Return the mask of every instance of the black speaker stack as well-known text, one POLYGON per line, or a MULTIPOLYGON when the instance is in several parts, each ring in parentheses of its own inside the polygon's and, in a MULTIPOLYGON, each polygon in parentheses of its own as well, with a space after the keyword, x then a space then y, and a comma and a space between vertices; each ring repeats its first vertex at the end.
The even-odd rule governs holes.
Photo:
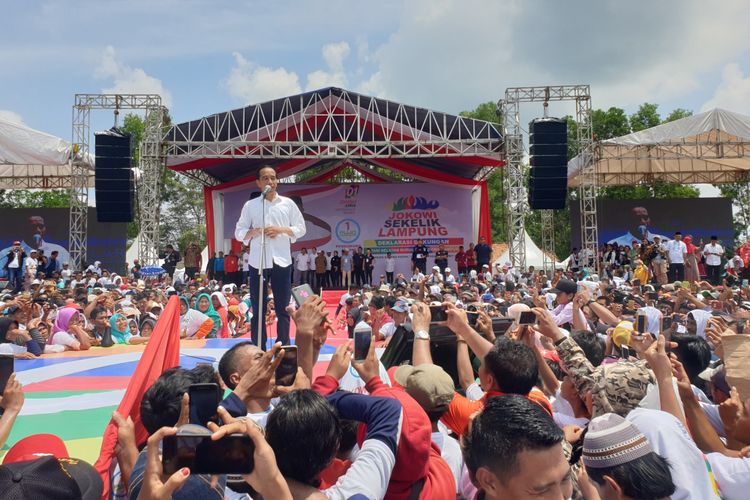
POLYGON ((131 136, 113 129, 108 131, 95 134, 95 195, 97 211, 97 218, 99 222, 132 222, 134 218, 134 175, 131 167, 132 161, 131 136))
POLYGON ((529 125, 530 169, 528 200, 531 209, 564 209, 567 195, 567 123, 565 119, 551 118, 541 118, 531 121, 529 125))

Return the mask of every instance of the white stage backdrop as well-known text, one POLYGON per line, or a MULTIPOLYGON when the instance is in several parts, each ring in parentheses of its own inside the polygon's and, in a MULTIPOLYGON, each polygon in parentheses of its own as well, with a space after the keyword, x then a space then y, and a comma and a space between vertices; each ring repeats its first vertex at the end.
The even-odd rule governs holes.
MULTIPOLYGON (((431 267, 437 245, 443 243, 450 254, 450 265, 455 268, 454 257, 459 245, 467 245, 475 239, 477 223, 472 204, 472 189, 423 183, 398 184, 306 185, 279 185, 278 193, 292 198, 298 203, 306 220, 307 234, 292 246, 293 253, 304 247, 330 250, 355 249, 359 246, 371 248, 376 257, 374 281, 384 272, 383 256, 390 251, 397 260, 396 272, 409 273, 412 246, 421 238, 431 248, 431 258, 427 260, 431 267)), ((254 184, 245 188, 235 188, 223 192, 223 237, 225 241, 231 240, 242 206, 256 188, 254 184)))

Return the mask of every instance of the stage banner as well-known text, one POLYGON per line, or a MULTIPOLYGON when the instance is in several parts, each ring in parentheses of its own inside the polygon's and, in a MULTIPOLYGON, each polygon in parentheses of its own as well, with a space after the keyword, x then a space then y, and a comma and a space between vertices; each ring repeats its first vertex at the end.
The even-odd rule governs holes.
MULTIPOLYGON (((472 190, 425 183, 405 183, 401 184, 295 185, 278 185, 278 192, 293 199, 303 212, 307 228, 306 236, 291 247, 294 253, 304 248, 330 251, 348 249, 350 253, 358 247, 370 248, 376 257, 375 276, 385 273, 383 258, 388 251, 397 259, 396 272, 409 273, 412 248, 420 238, 430 249, 430 266, 439 244, 443 244, 450 255, 449 265, 455 267, 454 258, 459 246, 472 242, 472 190)), ((224 192, 224 239, 231 239, 242 207, 257 186, 251 185, 248 189, 224 192)))
MULTIPOLYGON (((58 260, 64 263, 70 260, 68 249, 69 241, 69 208, 8 208, 0 210, 0 218, 3 222, 0 233, 0 276, 8 276, 5 267, 8 253, 14 241, 20 241, 27 255, 34 249, 41 249, 48 258, 53 251, 58 251, 58 260)), ((126 223, 97 223, 96 209, 91 206, 88 211, 88 233, 87 254, 88 262, 101 261, 101 268, 122 274, 125 269, 126 223)))
MULTIPOLYGON (((676 231, 680 231, 684 236, 691 235, 693 239, 693 244, 698 245, 702 239, 704 243, 708 243, 711 235, 716 235, 724 246, 734 246, 734 233, 731 200, 724 198, 692 198, 690 199, 650 199, 618 200, 603 199, 597 200, 598 235, 600 244, 611 243, 631 246, 634 240, 640 241, 645 237, 653 242, 653 236, 658 235, 664 240, 671 239, 676 231)), ((580 248, 581 235, 580 230, 580 208, 577 203, 571 205, 572 240, 574 246, 580 248)))

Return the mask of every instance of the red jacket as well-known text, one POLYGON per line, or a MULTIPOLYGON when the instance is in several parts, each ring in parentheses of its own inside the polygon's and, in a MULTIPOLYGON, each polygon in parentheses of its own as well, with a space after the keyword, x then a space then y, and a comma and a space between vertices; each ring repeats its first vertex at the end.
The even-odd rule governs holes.
MULTIPOLYGON (((401 389, 391 387, 383 383, 379 377, 375 377, 366 384, 365 388, 372 396, 389 397, 399 400, 403 408, 403 419, 396 457, 396 463, 392 473, 385 499, 408 500, 415 484, 424 479, 419 498, 433 500, 456 500, 456 486, 451 469, 441 456, 440 451, 431 441, 432 428, 426 413, 413 398, 401 389)), ((324 395, 330 394, 338 388, 338 380, 328 375, 316 378, 313 389, 324 395)), ((360 446, 364 437, 364 428, 360 426, 358 439, 360 446)))
POLYGON ((225 272, 230 273, 237 272, 239 268, 238 267, 238 257, 234 255, 226 255, 224 258, 224 268, 225 272))

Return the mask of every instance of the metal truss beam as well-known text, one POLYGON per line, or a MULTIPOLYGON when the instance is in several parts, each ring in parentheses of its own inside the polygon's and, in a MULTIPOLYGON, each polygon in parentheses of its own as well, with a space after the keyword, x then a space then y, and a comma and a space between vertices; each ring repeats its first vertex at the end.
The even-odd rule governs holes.
POLYGON ((525 223, 525 217, 528 211, 528 204, 523 162, 523 139, 520 121, 519 101, 515 99, 509 99, 506 91, 506 99, 498 103, 504 124, 506 163, 504 180, 505 185, 508 220, 508 233, 509 255, 512 264, 524 271, 526 270, 525 223))
POLYGON ((90 131, 90 108, 81 104, 77 98, 73 108, 72 127, 72 158, 70 162, 71 173, 70 180, 69 244, 70 267, 75 270, 81 270, 87 258, 88 189, 89 165, 84 162, 90 157, 89 151, 90 131))
POLYGON ((541 210, 543 262, 543 269, 546 275, 550 277, 553 275, 556 262, 552 256, 555 255, 554 232, 554 210, 541 210))
POLYGON ((455 141, 451 140, 439 142, 401 141, 333 142, 277 141, 270 142, 258 141, 231 141, 203 142, 171 141, 167 142, 167 155, 185 158, 224 158, 237 159, 241 158, 268 159, 316 158, 325 159, 364 158, 423 158, 427 157, 500 156, 503 142, 495 140, 455 141))
POLYGON ((598 232, 596 198, 598 190, 594 155, 592 112, 590 95, 577 95, 575 100, 576 108, 577 134, 578 150, 582 160, 581 165, 581 182, 578 189, 580 207, 581 229, 581 250, 585 266, 599 270, 598 247, 598 232))
MULTIPOLYGON (((593 146, 591 119, 590 86, 586 85, 557 85, 559 86, 513 87, 506 89, 505 98, 498 103, 503 117, 506 149, 506 168, 505 187, 508 206, 508 233, 509 255, 514 265, 526 269, 525 239, 525 217, 529 210, 526 191, 523 158, 523 140, 519 108, 522 102, 576 101, 576 118, 578 122, 577 137, 579 149, 584 155, 581 187, 579 193, 581 208, 583 248, 593 256, 596 263, 598 239, 595 202, 596 192, 596 178, 593 174, 592 154, 593 146)), ((553 246, 554 236, 553 215, 542 212, 542 228, 543 252, 547 259, 547 253, 555 254, 553 246)))
POLYGON ((142 174, 136 187, 138 192, 140 232, 139 236, 140 252, 139 259, 143 265, 152 265, 158 262, 159 208, 159 195, 162 170, 165 164, 164 150, 162 146, 163 123, 166 110, 161 103, 161 97, 156 94, 76 94, 73 107, 72 140, 75 159, 71 161, 70 192, 70 234, 69 241, 71 265, 74 269, 81 269, 87 258, 88 186, 90 166, 82 160, 90 157, 90 115, 92 110, 100 110, 141 109, 146 111, 144 138, 141 144, 140 170, 142 174))

